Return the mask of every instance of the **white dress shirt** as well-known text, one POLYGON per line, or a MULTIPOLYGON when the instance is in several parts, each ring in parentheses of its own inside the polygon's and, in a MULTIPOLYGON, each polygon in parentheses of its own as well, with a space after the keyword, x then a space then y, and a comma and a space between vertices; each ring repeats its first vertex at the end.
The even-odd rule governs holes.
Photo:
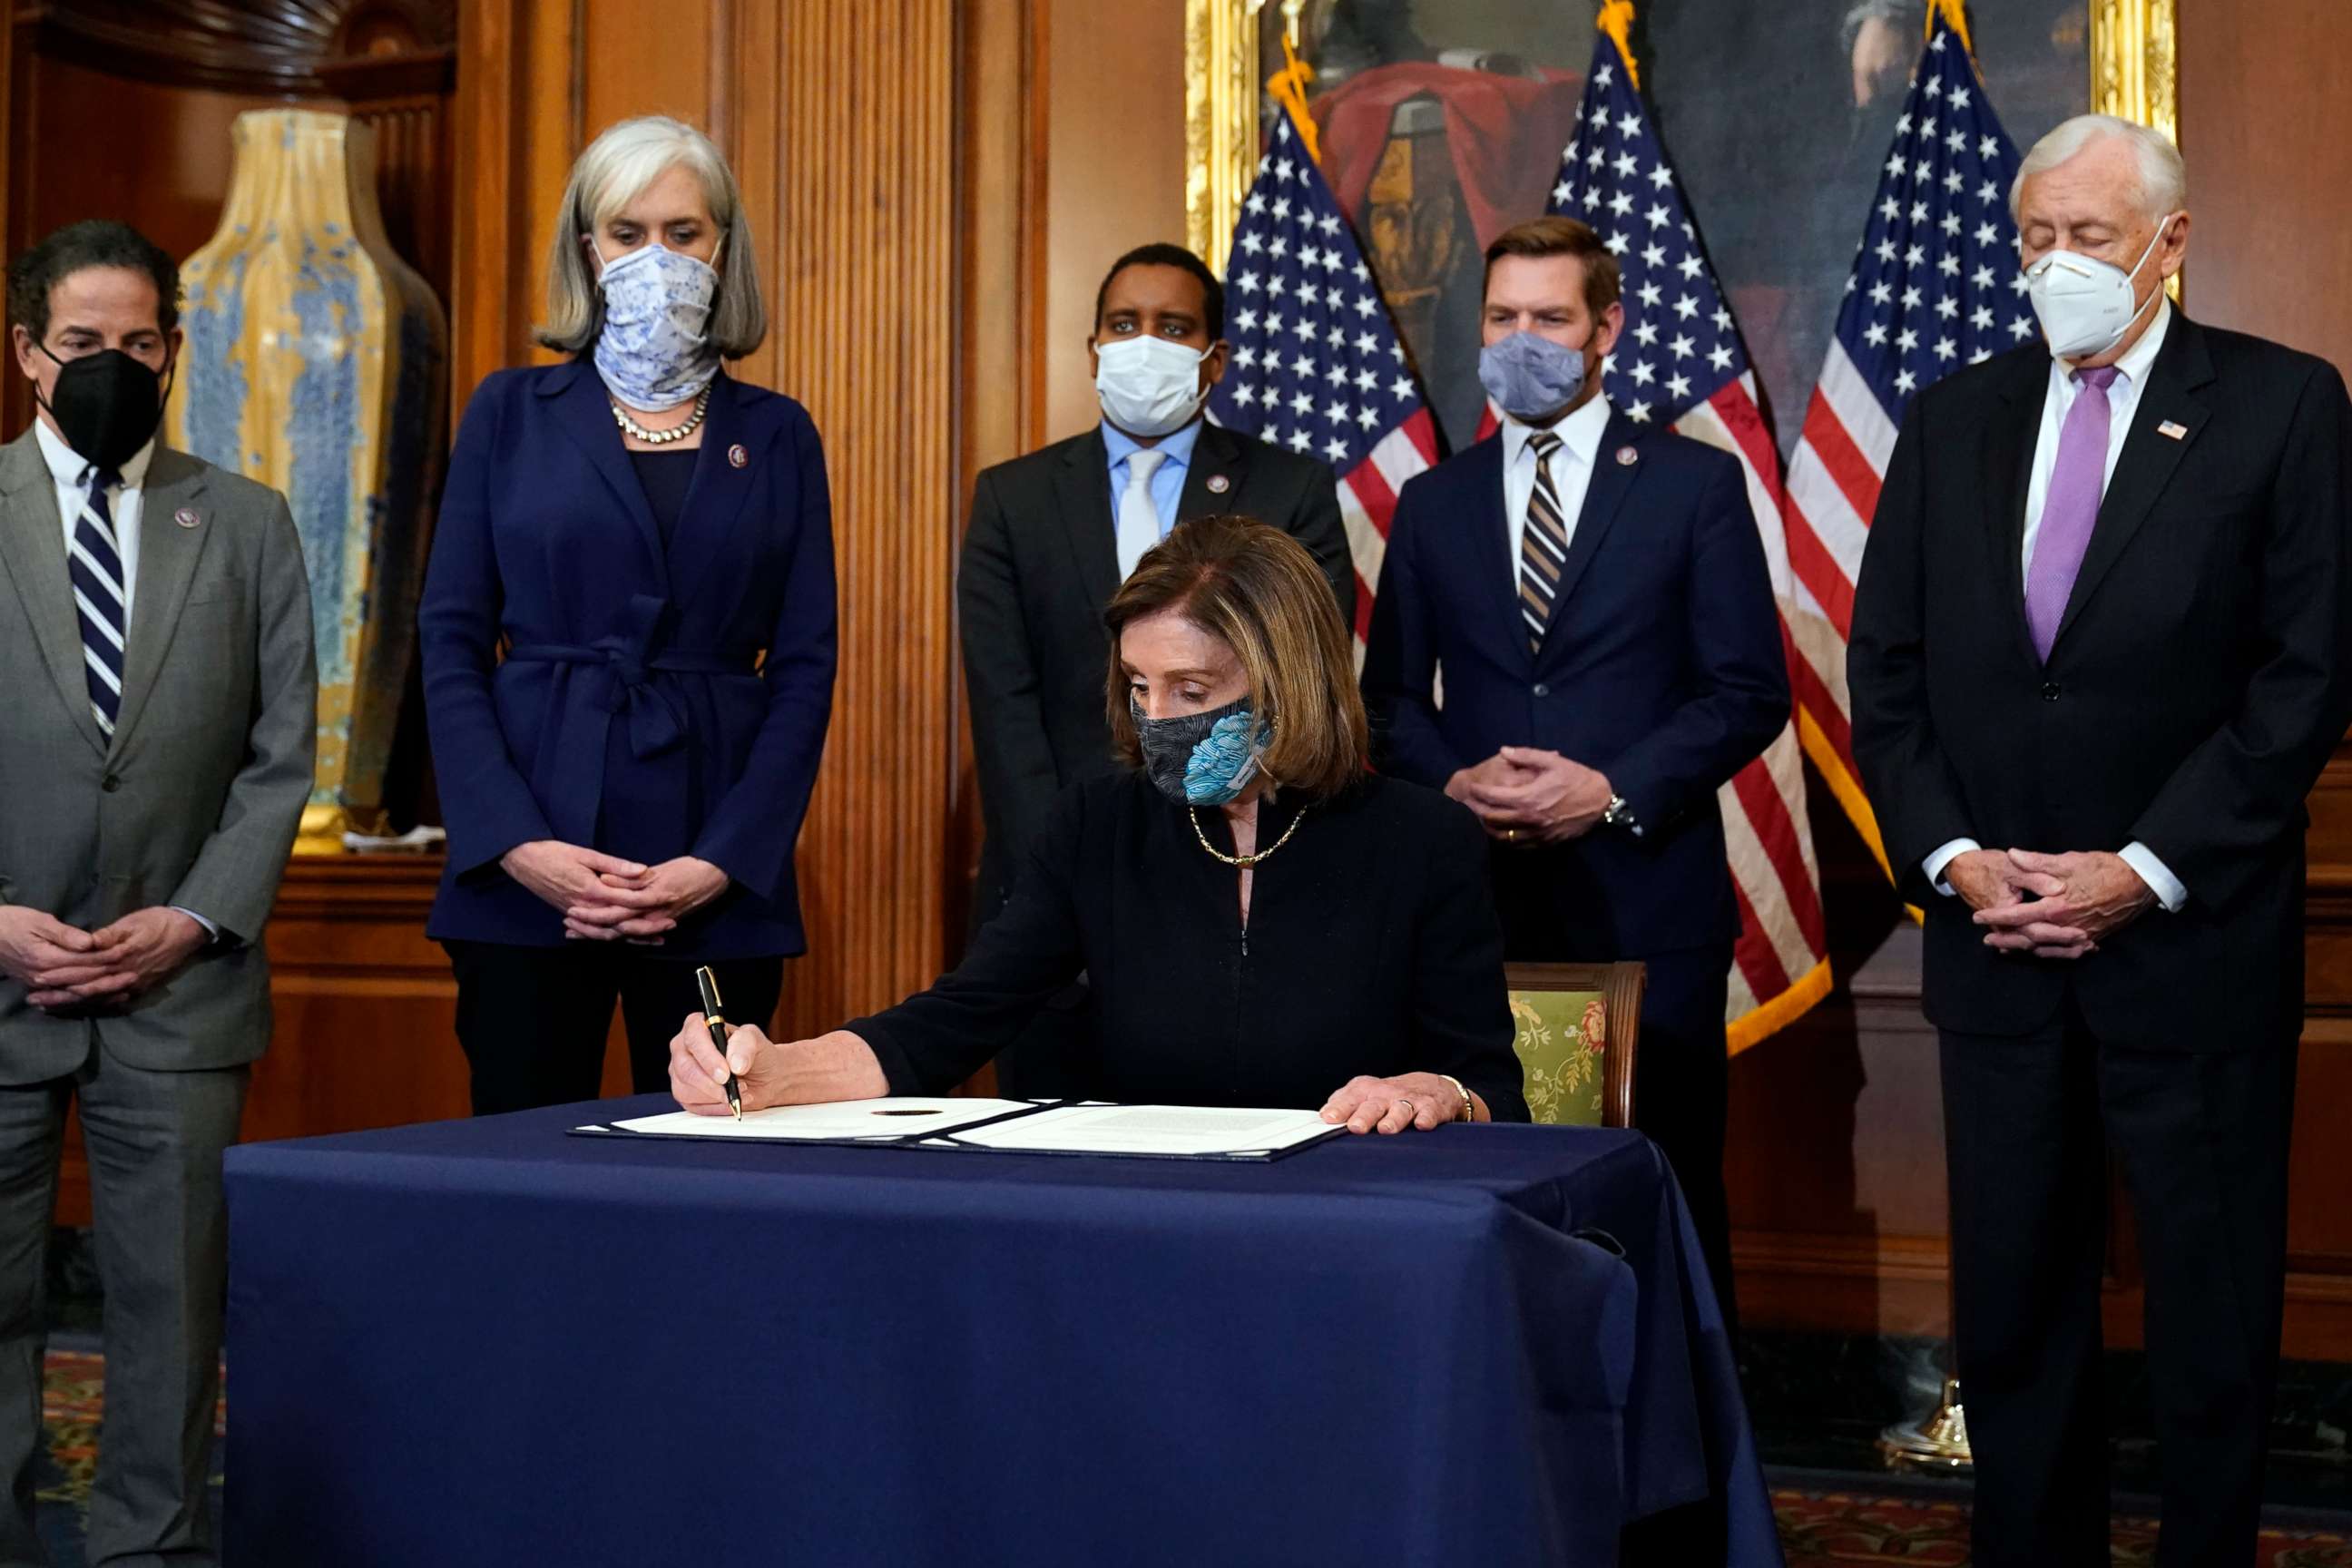
MULTIPOLYGON (((132 621, 140 552, 143 479, 156 447, 152 438, 121 467, 121 486, 107 499, 121 568, 126 634, 132 621)), ((45 420, 37 416, 34 423, 37 443, 52 478, 67 553, 70 559, 79 517, 89 496, 91 463, 66 443, 45 420)), ((174 905, 170 907, 197 921, 211 941, 219 941, 219 929, 211 920, 195 910, 174 905)), ((71 592, 70 583, 58 585, 62 591, 71 592)))
MULTIPOLYGON (((126 631, 132 616, 138 571, 143 480, 156 445, 152 439, 121 467, 121 485, 109 499, 109 509, 123 573, 122 584, 126 631)), ((39 449, 52 477, 68 555, 71 554, 76 527, 89 494, 90 462, 68 445, 44 420, 37 416, 33 423, 39 449)))
MULTIPOLYGON (((1611 406, 1603 395, 1595 397, 1549 428, 1563 441, 1549 458, 1549 474, 1560 506, 1562 521, 1571 544, 1609 419, 1611 406)), ((1529 443, 1537 429, 1505 416, 1500 427, 1508 560, 1515 592, 1517 584, 1528 510, 1535 487, 1536 458, 1529 443)))
MULTIPOLYGON (((2073 368, 2053 356, 2029 483, 2022 545, 2021 582, 2029 580, 2064 420, 2084 389, 2074 378, 2073 368)), ((2168 331, 2172 310, 2161 295, 2156 314, 2143 336, 2115 363, 2118 374, 2106 390, 2111 422, 2102 487, 2111 482, 2152 367, 2168 331)), ((2186 888, 2146 844, 2136 841, 2122 847, 2118 854, 2152 889, 2166 911, 2179 911, 2188 896, 2186 888)), ((1982 846, 1973 837, 1960 837, 1938 847, 1923 862, 1927 878, 1938 892, 1950 897, 1954 891, 1942 878, 1951 859, 1982 846)))

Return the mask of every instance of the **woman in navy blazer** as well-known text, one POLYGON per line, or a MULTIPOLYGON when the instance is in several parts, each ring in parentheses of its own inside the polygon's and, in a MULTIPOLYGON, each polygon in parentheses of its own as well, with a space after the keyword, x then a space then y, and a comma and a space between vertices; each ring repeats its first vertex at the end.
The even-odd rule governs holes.
POLYGON ((494 373, 476 390, 457 438, 420 616, 428 723, 449 837, 448 860, 427 931, 451 952, 477 1114, 594 1098, 614 1002, 622 1004, 636 1089, 663 1089, 675 1019, 698 1005, 693 968, 711 964, 735 1017, 764 1021, 779 999, 782 958, 805 951, 793 859, 828 725, 835 663, 835 592, 827 479, 816 429, 793 399, 735 382, 719 365, 757 347, 766 324, 735 180, 713 145, 688 125, 659 118, 617 123, 582 153, 566 193, 550 268, 550 320, 539 341, 571 353, 564 363, 494 373))

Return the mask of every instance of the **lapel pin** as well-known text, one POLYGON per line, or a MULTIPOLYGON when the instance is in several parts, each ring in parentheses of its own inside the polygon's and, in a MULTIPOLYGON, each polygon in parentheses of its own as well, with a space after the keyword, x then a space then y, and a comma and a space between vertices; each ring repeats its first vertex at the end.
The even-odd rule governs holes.
POLYGON ((180 528, 192 530, 199 526, 202 521, 200 514, 192 509, 182 508, 173 513, 173 521, 180 528))
POLYGON ((1638 453, 1633 445, 1625 445, 1617 449, 1614 459, 1621 466, 1631 467, 1638 461, 1638 453))
POLYGON ((2158 434, 2175 441, 2184 439, 2188 432, 2185 426, 2176 421, 2167 420, 2158 426, 2158 434))
POLYGON ((730 447, 727 455, 727 459, 732 468, 741 469, 748 466, 749 455, 745 447, 740 443, 730 447))
POLYGON ((1231 489, 1231 480, 1224 474, 1215 474, 1209 477, 1205 486, 1212 494, 1223 495, 1231 489))

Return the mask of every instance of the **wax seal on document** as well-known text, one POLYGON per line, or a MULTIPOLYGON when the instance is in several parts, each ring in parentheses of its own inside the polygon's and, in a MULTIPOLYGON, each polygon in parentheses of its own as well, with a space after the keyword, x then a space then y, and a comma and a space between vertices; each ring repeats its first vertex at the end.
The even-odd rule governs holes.
POLYGON ((199 526, 202 521, 200 514, 192 509, 182 508, 173 514, 173 521, 182 529, 194 529, 199 526))
POLYGON ((728 449, 727 458, 731 467, 740 469, 748 466, 749 455, 746 447, 740 444, 734 444, 728 449))
POLYGON ((1205 484, 1211 493, 1222 495, 1227 492, 1231 488, 1231 481, 1225 475, 1216 474, 1209 477, 1205 484))
POLYGON ((1615 454, 1615 460, 1621 466, 1631 467, 1638 461, 1638 454, 1634 447, 1629 445, 1619 447, 1615 454))

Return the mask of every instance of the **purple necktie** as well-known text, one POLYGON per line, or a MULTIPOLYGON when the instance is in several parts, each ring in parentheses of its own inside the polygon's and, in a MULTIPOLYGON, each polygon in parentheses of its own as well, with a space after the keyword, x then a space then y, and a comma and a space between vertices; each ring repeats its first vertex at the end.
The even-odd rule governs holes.
POLYGON ((2095 527, 2103 495, 2111 429, 2111 411, 2107 390, 2119 373, 2110 366, 2074 372, 2080 390, 2064 418, 2026 583, 2026 614, 2038 657, 2047 661, 2095 527))

